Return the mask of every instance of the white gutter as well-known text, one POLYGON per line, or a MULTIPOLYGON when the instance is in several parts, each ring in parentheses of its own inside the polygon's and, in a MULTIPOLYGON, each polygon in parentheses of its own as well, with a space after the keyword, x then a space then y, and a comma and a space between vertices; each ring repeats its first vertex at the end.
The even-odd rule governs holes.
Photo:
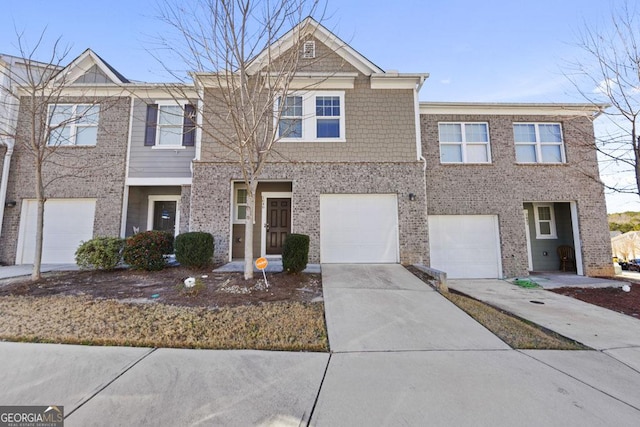
POLYGON ((8 185, 9 171, 11 159, 13 153, 14 147, 14 141, 8 139, 0 142, 0 144, 3 144, 7 146, 7 150, 4 156, 4 159, 2 171, 2 176, 0 182, 0 237, 2 232, 4 214, 6 199, 6 194, 8 185))
POLYGON ((419 92, 424 83, 426 79, 429 75, 428 74, 420 75, 419 81, 414 89, 414 114, 416 138, 416 146, 417 160, 423 161, 423 167, 426 171, 426 160, 422 154, 421 134, 420 115, 420 111, 419 92))

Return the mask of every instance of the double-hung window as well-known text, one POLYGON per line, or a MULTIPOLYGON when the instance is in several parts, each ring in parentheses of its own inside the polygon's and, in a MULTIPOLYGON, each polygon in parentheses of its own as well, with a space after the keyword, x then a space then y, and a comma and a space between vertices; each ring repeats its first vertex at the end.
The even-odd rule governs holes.
POLYGON ((491 163, 491 158, 488 127, 488 123, 439 123, 439 131, 440 159, 441 163, 491 163))
POLYGON ((534 213, 536 233, 536 239, 557 239, 557 234, 553 204, 534 204, 534 213))
POLYGON ((561 125, 557 123, 514 123, 514 136, 516 155, 516 161, 520 163, 566 163, 561 125))
POLYGON ((345 133, 344 92, 335 92, 313 91, 315 92, 292 93, 284 97, 279 98, 276 104, 276 119, 280 115, 277 125, 279 139, 286 141, 345 141, 345 133))
POLYGON ((48 107, 48 114, 50 134, 47 145, 52 146, 95 146, 97 142, 97 135, 99 118, 100 106, 95 104, 50 104, 48 107))
POLYGON ((174 102, 160 103, 147 105, 145 136, 144 145, 159 148, 176 148, 184 146, 194 146, 195 142, 195 107, 190 104, 178 104, 174 102))
POLYGON ((234 223, 244 223, 246 219, 247 209, 247 192, 246 188, 236 188, 235 193, 235 214, 234 223))

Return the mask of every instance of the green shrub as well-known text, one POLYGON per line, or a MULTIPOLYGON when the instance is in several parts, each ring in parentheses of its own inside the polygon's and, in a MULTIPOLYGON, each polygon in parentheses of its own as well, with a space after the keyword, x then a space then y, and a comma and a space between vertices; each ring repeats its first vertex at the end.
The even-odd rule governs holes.
POLYGON ((284 270, 290 273, 300 273, 306 268, 308 261, 309 245, 310 239, 308 235, 296 234, 289 234, 286 238, 283 246, 282 261, 284 270))
POLYGON ((124 243, 124 239, 113 237, 98 237, 82 243, 75 252, 75 259, 77 264, 82 268, 89 268, 111 270, 115 268, 121 260, 124 243))
POLYGON ((213 237, 210 233, 202 232, 189 232, 178 235, 175 239, 174 246, 176 259, 182 266, 202 268, 211 264, 214 251, 214 242, 213 237))
POLYGON ((165 263, 164 255, 172 253, 173 247, 173 235, 169 233, 160 231, 148 231, 141 232, 127 238, 125 244, 123 255, 124 262, 134 269, 151 271, 164 269, 165 263))

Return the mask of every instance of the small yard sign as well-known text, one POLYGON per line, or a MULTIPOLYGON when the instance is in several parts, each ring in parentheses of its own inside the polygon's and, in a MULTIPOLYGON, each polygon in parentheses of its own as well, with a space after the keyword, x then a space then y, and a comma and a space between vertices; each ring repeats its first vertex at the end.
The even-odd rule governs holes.
POLYGON ((268 289, 269 285, 266 276, 265 270, 268 265, 268 262, 266 258, 262 257, 259 257, 255 262, 255 264, 256 268, 262 271, 265 282, 265 285, 268 289))

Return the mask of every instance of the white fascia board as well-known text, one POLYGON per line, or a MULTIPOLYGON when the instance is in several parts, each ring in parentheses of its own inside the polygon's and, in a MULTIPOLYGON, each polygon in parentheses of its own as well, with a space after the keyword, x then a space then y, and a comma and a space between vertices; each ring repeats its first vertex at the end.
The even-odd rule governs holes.
POLYGON ((126 180, 125 185, 130 186, 169 186, 192 185, 192 177, 172 178, 135 178, 127 177, 126 180))
POLYGON ((424 73, 420 74, 380 73, 371 75, 371 89, 415 89, 421 86, 425 79, 429 77, 429 74, 424 73))
POLYGON ((71 84, 76 80, 87 72, 93 65, 97 65, 100 70, 115 84, 123 84, 119 77, 108 68, 105 64, 91 49, 87 49, 75 59, 57 75, 51 84, 55 84, 63 80, 63 84, 71 84))
POLYGON ((453 114, 468 115, 542 115, 565 116, 584 116, 591 117, 596 116, 609 106, 606 104, 577 104, 543 103, 459 103, 437 102, 422 102, 420 105, 420 114, 445 114, 449 115, 453 114))
MULTIPOLYGON (((294 46, 296 41, 300 40, 304 36, 311 35, 330 49, 344 59, 362 73, 368 76, 375 73, 381 73, 384 71, 370 61, 331 32, 321 24, 312 18, 308 17, 271 45, 271 57, 274 61, 281 53, 285 52, 294 46)), ((252 60, 250 65, 246 68, 249 74, 258 73, 266 64, 266 58, 268 58, 268 50, 266 49, 252 60)))

